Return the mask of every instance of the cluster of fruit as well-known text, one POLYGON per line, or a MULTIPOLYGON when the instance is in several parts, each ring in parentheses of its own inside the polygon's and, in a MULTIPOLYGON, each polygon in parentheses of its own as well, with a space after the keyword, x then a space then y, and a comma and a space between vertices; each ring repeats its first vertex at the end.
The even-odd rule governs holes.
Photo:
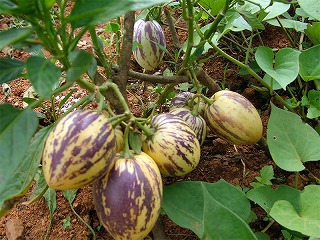
MULTIPOLYGON (((221 138, 233 144, 253 144, 260 140, 262 133, 262 124, 258 112, 250 101, 239 94, 225 89, 214 94, 211 99, 206 99, 201 95, 188 92, 179 93, 172 100, 172 107, 168 113, 163 113, 153 116, 149 124, 142 126, 136 122, 136 127, 140 127, 141 150, 135 152, 128 149, 128 135, 124 135, 120 125, 113 126, 109 118, 102 112, 87 110, 78 110, 69 114, 56 123, 46 140, 42 160, 43 170, 48 186, 59 190, 74 189, 92 184, 93 197, 95 206, 99 219, 108 232, 116 239, 143 239, 151 231, 159 216, 162 203, 162 176, 181 176, 187 174, 197 167, 200 159, 200 149, 205 140, 207 133, 207 126, 221 138), (143 130, 147 128, 149 133, 143 130)), ((163 53, 158 44, 165 46, 165 40, 163 32, 159 24, 154 21, 137 20, 134 31, 134 39, 142 45, 134 51, 134 55, 139 64, 148 70, 155 68, 162 59, 163 53)))

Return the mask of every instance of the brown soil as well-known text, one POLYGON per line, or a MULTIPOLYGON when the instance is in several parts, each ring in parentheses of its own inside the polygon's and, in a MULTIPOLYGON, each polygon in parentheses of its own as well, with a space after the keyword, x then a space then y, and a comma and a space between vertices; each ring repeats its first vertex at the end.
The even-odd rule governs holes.
MULTIPOLYGON (((216 137, 213 133, 209 131, 207 138, 202 147, 201 160, 196 169, 183 177, 177 178, 164 178, 164 184, 170 184, 182 180, 199 180, 213 183, 223 178, 232 184, 250 188, 250 182, 254 181, 261 168, 267 165, 273 165, 276 179, 284 179, 282 183, 293 186, 294 174, 279 169, 268 155, 258 145, 244 146, 234 146, 216 137)), ((23 233, 20 239, 44 239, 49 223, 49 210, 44 198, 30 205, 23 204, 28 198, 32 192, 32 187, 28 192, 14 207, 10 212, 0 220, 0 239, 6 239, 6 227, 11 220, 18 220, 23 226, 23 233)), ((221 57, 215 57, 208 60, 203 67, 213 79, 224 83, 227 87, 244 95, 260 110, 264 128, 264 137, 269 116, 269 109, 264 107, 270 99, 264 99, 254 90, 248 87, 248 83, 256 84, 254 80, 249 77, 243 77, 238 74, 239 68, 221 57), (228 68, 224 79, 224 69, 228 63, 228 68)), ((49 239, 53 240, 60 239, 92 239, 92 235, 88 228, 80 221, 72 211, 68 203, 60 191, 57 191, 57 208, 53 215, 52 226, 49 233, 49 239), (63 228, 63 221, 70 216, 71 227, 63 228)), ((97 239, 112 239, 100 224, 93 205, 90 185, 79 190, 75 200, 72 205, 77 213, 96 231, 97 239)), ((156 94, 147 87, 152 84, 146 84, 143 88, 137 80, 129 79, 128 95, 131 109, 138 116, 142 114, 141 102, 146 104, 156 98, 156 94)), ((12 91, 9 97, 5 99, 1 88, 0 99, 4 102, 12 104, 17 107, 23 107, 21 98, 26 90, 31 86, 27 79, 18 79, 8 84, 12 91)), ((192 231, 179 227, 165 215, 161 216, 168 239, 176 240, 189 239, 199 239, 192 231)), ((264 41, 269 47, 280 48, 288 45, 284 34, 267 25, 268 29, 262 36, 264 41)), ((266 214, 260 207, 253 204, 252 208, 258 217, 250 226, 256 231, 261 231, 270 223, 264 220, 266 214)), ((9 54, 16 59, 25 59, 26 53, 14 50, 5 49, 0 53, 0 57, 9 57, 9 54)), ((281 227, 274 223, 266 232, 272 239, 281 239, 281 227)), ((67 101, 66 106, 88 92, 75 85, 76 90, 71 98, 67 101)), ((79 47, 91 51, 89 34, 87 34, 79 47)), ((306 163, 307 167, 316 175, 319 171, 319 163, 306 163)), ((169 51, 172 45, 171 36, 167 28, 165 29, 169 51)), ((311 182, 299 178, 299 190, 311 182)), ((131 63, 131 68, 137 71, 143 71, 133 59, 131 63)), ((186 32, 178 31, 181 41, 186 38, 186 32)), ((2 17, 1 27, 9 24, 2 17)), ((185 27, 185 23, 179 19, 181 27, 185 27)), ((38 108, 37 111, 45 112, 44 108, 38 108)), ((208 55, 215 53, 211 50, 208 55)), ((89 107, 96 107, 94 103, 89 107)), ((58 103, 60 98, 55 98, 58 103)), ((168 60, 166 55, 164 60, 168 60)))

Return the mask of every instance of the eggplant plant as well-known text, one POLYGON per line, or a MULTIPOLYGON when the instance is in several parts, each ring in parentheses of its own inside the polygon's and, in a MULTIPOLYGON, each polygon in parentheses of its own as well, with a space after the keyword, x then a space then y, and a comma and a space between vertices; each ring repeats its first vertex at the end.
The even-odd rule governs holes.
POLYGON ((0 57, 0 82, 3 87, 5 98, 11 94, 7 83, 21 77, 28 78, 38 98, 23 98, 28 103, 23 110, 7 103, 0 104, 0 216, 6 215, 29 190, 36 177, 37 186, 29 204, 42 197, 55 196, 51 191, 79 188, 93 184, 96 210, 102 224, 116 239, 140 239, 147 236, 156 223, 162 210, 175 223, 191 230, 201 239, 268 239, 265 228, 262 232, 252 230, 249 224, 252 220, 251 203, 259 204, 272 219, 270 226, 276 221, 295 237, 320 238, 319 176, 311 175, 313 183, 300 190, 284 185, 275 188, 261 184, 246 192, 223 180, 213 183, 198 181, 184 181, 164 186, 161 176, 182 176, 194 170, 201 160, 201 145, 206 137, 206 124, 219 137, 235 144, 258 144, 269 153, 277 167, 285 171, 298 173, 307 169, 306 162, 320 161, 320 34, 320 6, 316 0, 299 0, 294 2, 263 0, 181 0, 177 1, 161 0, 148 1, 144 0, 57 1, 0 0, 0 14, 26 21, 18 28, 0 29, 0 49, 8 47, 30 52, 25 61, 0 57), (271 111, 265 138, 259 113, 249 100, 213 80, 201 66, 206 62, 209 50, 240 68, 239 74, 255 79, 254 89, 266 95, 271 111), (128 105, 127 89, 129 77, 165 86, 159 90, 159 97, 147 107, 144 116, 135 117, 128 105), (280 49, 272 49, 264 45, 260 37, 268 24, 285 32, 290 46, 280 49), (55 105, 55 96, 70 89, 76 84, 90 93, 61 113, 62 104, 55 105), (97 25, 107 23, 109 31, 114 32, 114 48, 117 52, 115 59, 105 51, 103 42, 97 33, 97 25), (157 112, 171 93, 177 91, 177 85, 182 83, 192 86, 192 92, 178 92, 172 103, 171 113, 157 112), (179 42, 172 13, 176 13, 186 24, 187 37, 184 43, 179 42), (94 53, 79 49, 78 45, 85 33, 90 33, 94 53), (47 100, 52 103, 45 126, 39 119, 44 117, 34 109, 45 105, 47 100), (169 74, 151 74, 163 62, 164 56, 168 57, 169 74), (163 22, 168 25, 173 41, 171 50, 167 50, 163 22), (131 53, 144 70, 139 72, 130 69, 131 53), (231 39, 239 57, 229 54, 230 46, 225 44, 225 39, 231 39), (198 117, 200 121, 193 119, 194 126, 186 122, 189 117, 198 117), (92 102, 97 103, 94 111, 85 108, 92 102), (113 194, 119 182, 122 192, 113 194), (145 19, 135 18, 137 9, 145 19), (123 209, 116 204, 121 198, 123 209), (39 168, 43 179, 39 180, 39 168), (110 221, 109 216, 119 221, 110 221), (46 51, 46 56, 38 52, 46 51))

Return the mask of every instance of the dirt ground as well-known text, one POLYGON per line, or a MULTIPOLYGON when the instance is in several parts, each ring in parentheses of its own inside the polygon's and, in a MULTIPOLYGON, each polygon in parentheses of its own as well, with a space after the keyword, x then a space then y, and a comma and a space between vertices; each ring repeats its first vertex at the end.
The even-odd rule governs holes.
MULTIPOLYGON (((201 150, 201 161, 196 169, 183 177, 171 178, 164 178, 165 185, 182 180, 199 180, 213 183, 222 178, 232 184, 250 188, 250 182, 254 181, 261 168, 268 165, 273 165, 276 179, 281 179, 283 184, 293 185, 295 174, 281 170, 274 163, 267 153, 263 151, 259 145, 243 146, 234 146, 216 137, 210 130, 201 150)), ((10 212, 0 220, 0 239, 8 239, 6 233, 22 229, 21 239, 44 239, 49 223, 49 210, 43 198, 31 205, 22 204, 29 199, 32 189, 18 202, 10 212), (10 227, 12 223, 14 227, 10 227)), ((248 98, 261 112, 261 118, 263 123, 265 136, 270 110, 267 106, 269 99, 263 98, 256 91, 249 87, 249 83, 256 84, 252 78, 238 75, 239 68, 228 62, 221 57, 214 57, 205 62, 203 67, 214 80, 223 81, 227 87, 238 92, 248 98), (227 65, 227 70, 224 76, 224 69, 227 65)), ((52 226, 49 235, 49 240, 64 239, 75 239, 82 240, 93 239, 90 231, 76 216, 72 211, 67 201, 59 190, 57 192, 57 208, 53 216, 52 226), (63 230, 63 223, 69 216, 71 225, 63 230)), ((78 190, 73 206, 76 212, 96 231, 97 239, 112 239, 100 224, 96 213, 93 204, 90 186, 78 190)), ((152 84, 146 84, 143 88, 140 82, 135 79, 129 79, 129 86, 127 91, 131 110, 137 116, 142 115, 141 102, 147 103, 156 98, 156 93, 148 88, 152 84)), ((9 97, 5 99, 0 87, 0 103, 10 103, 17 107, 22 107, 22 98, 25 91, 31 86, 27 79, 18 79, 8 84, 12 90, 9 97)), ((179 227, 164 214, 160 216, 169 240, 191 240, 199 238, 192 231, 179 227)), ((263 32, 261 36, 266 47, 281 48, 289 44, 284 34, 275 28, 267 26, 267 30, 263 32)), ((258 206, 252 204, 252 210, 256 213, 257 219, 249 225, 256 231, 261 231, 270 223, 264 220, 267 214, 258 206)), ((0 57, 12 57, 16 59, 25 59, 28 54, 15 50, 5 49, 0 52, 0 57)), ((282 238, 280 225, 275 223, 265 232, 273 239, 278 239, 282 238)), ((65 104, 66 108, 79 98, 88 93, 77 86, 73 86, 76 90, 72 96, 65 104)), ((320 162, 310 162, 305 165, 313 174, 319 177, 320 162)), ((89 33, 81 42, 80 48, 84 48, 91 52, 89 33)), ((305 179, 299 178, 299 189, 310 183, 307 176, 307 172, 301 172, 305 179)), ((167 39, 167 47, 170 52, 172 45, 171 36, 168 29, 164 27, 167 39)), ((188 34, 182 30, 177 30, 182 43, 188 34)), ((132 70, 143 71, 133 59, 131 65, 132 70)), ((8 26, 8 22, 2 17, 0 24, 1 28, 8 26)), ((67 92, 65 92, 55 99, 58 103, 67 92)), ((185 27, 185 23, 181 19, 178 23, 181 27, 185 27)), ((43 112, 43 108, 38 108, 37 111, 43 112)), ((241 57, 235 52, 234 57, 241 57)), ((166 68, 164 64, 158 68, 166 68)), ((215 53, 210 50, 208 55, 215 53)), ((164 60, 168 60, 166 55, 164 60)), ((95 107, 94 103, 90 106, 95 107)))

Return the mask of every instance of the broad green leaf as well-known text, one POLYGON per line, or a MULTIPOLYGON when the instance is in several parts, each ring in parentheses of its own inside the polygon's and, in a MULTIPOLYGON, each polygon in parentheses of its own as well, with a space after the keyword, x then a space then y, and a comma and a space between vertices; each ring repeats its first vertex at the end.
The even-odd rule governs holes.
POLYGON ((29 79, 37 93, 42 97, 48 98, 50 97, 52 92, 57 86, 59 82, 61 74, 60 69, 53 63, 48 59, 41 57, 35 56, 33 56, 27 59, 26 66, 29 79))
POLYGON ((271 156, 277 165, 282 169, 288 171, 301 171, 305 168, 303 164, 304 162, 320 160, 320 153, 319 149, 320 143, 320 137, 316 131, 309 125, 302 122, 301 118, 297 115, 288 111, 278 108, 271 103, 271 115, 268 123, 267 136, 267 140, 271 156))
POLYGON ((320 44, 320 22, 315 22, 311 24, 311 23, 308 24, 306 30, 305 28, 305 33, 307 36, 311 41, 314 45, 320 44))
POLYGON ((22 204, 29 205, 39 200, 44 195, 48 188, 48 186, 43 174, 42 167, 38 167, 38 169, 36 173, 34 178, 35 184, 35 186, 32 193, 26 202, 22 202, 24 203, 22 204))
POLYGON ((268 21, 266 20, 272 19, 288 11, 290 7, 290 5, 289 3, 285 3, 281 2, 273 1, 273 4, 265 9, 266 12, 268 13, 266 17, 263 18, 263 21, 268 21))
POLYGON ((141 140, 138 133, 136 132, 134 132, 130 131, 129 136, 129 144, 131 148, 136 152, 134 153, 140 154, 141 152, 142 141, 141 140))
POLYGON ((21 41, 25 39, 34 31, 33 28, 18 28, 20 29, 15 28, 11 28, 11 29, 4 31, 0 32, 0 50, 1 50, 6 46, 14 44, 21 41))
POLYGON ((277 90, 282 89, 281 85, 270 76, 271 75, 265 74, 265 76, 263 78, 264 82, 268 84, 271 88, 272 87, 273 90, 277 90))
POLYGON ((67 199, 70 204, 72 204, 77 194, 78 189, 73 189, 69 190, 63 190, 62 193, 63 191, 63 196, 67 199))
POLYGON ((74 81, 81 77, 81 75, 85 73, 90 69, 91 73, 90 75, 94 75, 95 74, 95 70, 91 69, 92 66, 96 66, 96 61, 92 54, 87 53, 89 52, 81 51, 76 51, 71 54, 71 62, 72 60, 71 67, 67 70, 67 74, 66 77, 67 81, 74 81))
POLYGON ((300 52, 294 49, 290 48, 284 48, 278 51, 275 57, 273 52, 270 48, 263 46, 259 46, 255 54, 255 57, 258 64, 263 71, 264 71, 280 84, 283 89, 286 89, 286 86, 295 80, 298 74, 299 70, 299 56, 300 52))
POLYGON ((300 191, 287 185, 281 185, 276 189, 274 189, 270 186, 263 186, 249 190, 246 194, 246 195, 249 199, 257 204, 261 207, 269 214, 272 207, 273 207, 274 203, 278 201, 279 200, 285 200, 291 203, 297 211, 300 211, 299 199, 300 197, 300 191))
MULTIPOLYGON (((304 31, 307 27, 308 24, 303 22, 290 19, 281 19, 283 18, 279 19, 279 20, 281 24, 284 28, 293 29, 299 32, 304 32, 304 31)), ((266 22, 274 26, 281 27, 277 19, 269 19, 271 20, 267 20, 266 22)))
POLYGON ((13 80, 21 75, 23 71, 25 66, 24 65, 25 63, 19 60, 12 59, 6 58, 0 58, 0 67, 1 65, 0 72, 0 84, 8 82, 12 80, 13 80))
POLYGON ((317 45, 312 47, 304 51, 302 51, 299 57, 299 62, 300 70, 299 72, 304 81, 308 81, 313 80, 320 79, 320 44, 317 45))
POLYGON ((320 199, 320 185, 309 185, 305 187, 300 196, 300 209, 298 210, 288 201, 284 200, 280 200, 276 202, 271 209, 270 215, 273 219, 286 228, 292 230, 297 231, 307 236, 320 237, 320 199))
POLYGON ((298 0, 298 2, 301 8, 309 15, 313 18, 319 21, 320 21, 320 5, 318 0, 298 0))
POLYGON ((226 3, 226 0, 214 0, 216 1, 208 0, 200 0, 198 3, 203 7, 209 11, 211 15, 216 16, 224 7, 226 3))
POLYGON ((252 31, 254 29, 264 30, 265 28, 263 24, 257 19, 257 17, 251 13, 246 11, 241 11, 243 12, 239 12, 239 13, 247 22, 251 27, 252 31))
POLYGON ((314 118, 316 118, 320 116, 320 91, 318 91, 313 89, 308 92, 308 102, 310 105, 307 111, 307 117, 311 119, 314 118))
POLYGON ((108 23, 107 24, 105 30, 106 32, 113 33, 117 33, 119 31, 120 27, 120 25, 118 23, 110 22, 108 23))
MULTIPOLYGON (((47 127, 38 131, 33 138, 29 146, 29 140, 24 140, 28 148, 26 154, 24 154, 23 159, 18 160, 12 160, 10 163, 6 162, 4 158, 1 158, 1 164, 3 164, 0 170, 2 178, 0 182, 0 216, 5 214, 12 206, 7 206, 6 201, 10 201, 10 199, 14 199, 25 194, 33 180, 39 166, 41 160, 42 152, 44 144, 47 134, 52 127, 47 127)), ((23 140, 25 139, 24 135, 29 135, 26 132, 26 128, 22 129, 24 130, 20 130, 22 135, 15 133, 11 133, 19 136, 23 140)), ((24 125, 29 121, 35 116, 28 116, 28 118, 24 120, 23 124, 19 123, 15 123, 15 125, 24 125)), ((7 146, 10 150, 18 152, 23 150, 16 151, 16 142, 10 146, 7 146)), ((3 144, 1 142, 1 147, 2 149, 3 144)), ((3 152, 1 149, 1 153, 3 152)))
POLYGON ((253 232, 251 230, 249 226, 237 215, 214 198, 209 192, 205 185, 201 185, 203 193, 204 199, 203 214, 204 232, 200 239, 221 239, 221 235, 225 239, 232 239, 237 235, 237 239, 257 239, 253 232), (232 225, 232 231, 229 230, 232 225))
POLYGON ((49 187, 44 195, 44 197, 46 201, 46 203, 49 209, 50 214, 50 218, 52 218, 53 214, 55 211, 57 207, 56 198, 56 190, 52 188, 49 187))
POLYGON ((81 27, 85 25, 102 23, 115 18, 124 14, 130 11, 138 10, 143 9, 162 3, 169 2, 169 0, 155 0, 151 1, 147 0, 101 0, 97 1, 85 0, 77 0, 74 6, 69 17, 69 21, 71 22, 73 28, 77 28, 81 27))
POLYGON ((11 14, 11 13, 13 10, 17 9, 17 5, 12 1, 10 0, 0 0, 0 14, 11 14))
MULTIPOLYGON (((192 182, 188 181, 180 182, 164 187, 163 208, 166 213, 172 221, 183 227, 188 228, 195 232, 200 238, 213 227, 215 228, 215 234, 219 233, 223 236, 227 236, 225 232, 225 228, 220 223, 212 224, 209 227, 204 220, 211 217, 213 221, 221 221, 227 213, 228 216, 226 224, 226 228, 232 226, 243 229, 243 233, 248 233, 247 225, 244 223, 250 218, 250 204, 248 200, 240 190, 223 180, 221 180, 215 183, 209 183, 197 181, 192 182), (233 225, 233 221, 235 221, 236 225, 233 225), (188 202, 184 200, 188 198, 188 202), (206 209, 210 209, 210 211, 206 211, 206 209)), ((216 238, 208 238, 212 240, 216 238)), ((255 239, 254 237, 248 239, 255 239)))

